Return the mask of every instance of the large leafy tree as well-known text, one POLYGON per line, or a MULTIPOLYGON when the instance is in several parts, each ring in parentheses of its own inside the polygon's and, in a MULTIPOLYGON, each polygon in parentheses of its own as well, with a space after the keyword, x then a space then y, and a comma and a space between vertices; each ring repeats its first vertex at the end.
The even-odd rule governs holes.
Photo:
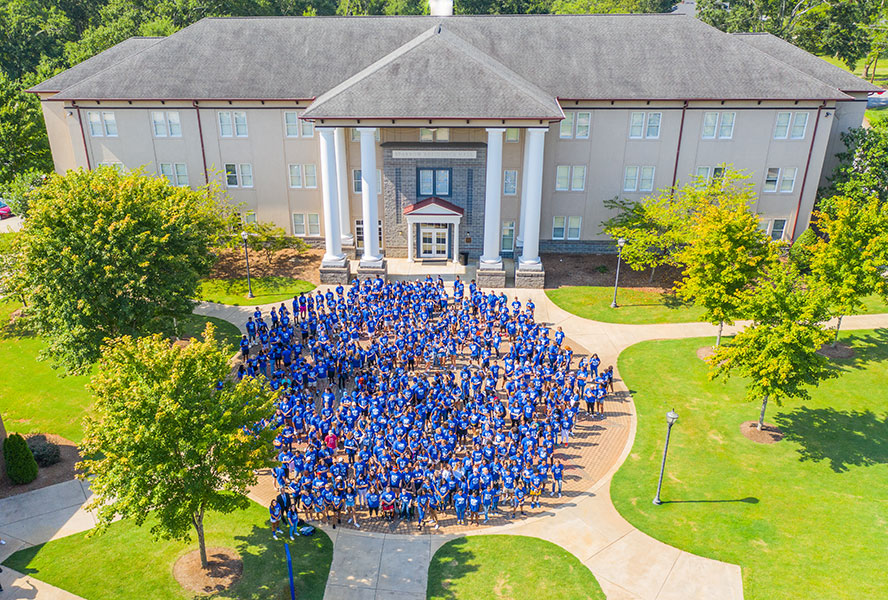
POLYGON ((13 81, 36 68, 43 56, 54 58, 60 57, 64 42, 72 35, 71 24, 66 14, 51 2, 45 2, 34 0, 5 0, 0 6, 0 70, 13 81))
POLYGON ((863 305, 863 297, 875 293, 888 295, 888 283, 883 275, 888 259, 888 247, 884 244, 888 236, 888 204, 880 204, 878 197, 874 194, 862 202, 846 197, 832 199, 833 214, 821 213, 815 215, 816 225, 822 235, 810 248, 811 255, 810 266, 815 285, 821 286, 828 301, 832 315, 837 318, 833 348, 837 343, 843 315, 856 313, 863 305))
POLYGON ((709 359, 711 378, 738 376, 746 379, 746 400, 762 402, 758 423, 759 430, 763 427, 768 402, 771 398, 779 404, 788 399, 809 399, 808 388, 837 374, 829 368, 826 358, 817 352, 831 335, 821 325, 827 318, 826 302, 820 290, 811 290, 793 263, 777 261, 771 263, 757 285, 744 293, 744 310, 751 318, 753 322, 726 344, 719 347, 709 359))
POLYGON ((724 323, 730 324, 743 313, 745 292, 752 286, 768 264, 777 258, 775 247, 761 230, 757 217, 749 209, 756 195, 750 185, 740 183, 740 174, 729 170, 723 177, 713 179, 707 186, 706 194, 716 201, 698 202, 685 226, 689 232, 690 239, 678 252, 678 262, 684 265, 682 276, 675 289, 680 298, 691 301, 704 308, 704 319, 719 326, 716 347, 720 345, 724 323))
POLYGON ((132 518, 140 526, 153 515, 152 533, 158 538, 189 539, 192 530, 197 536, 203 568, 207 568, 203 523, 206 511, 231 512, 249 505, 245 493, 257 480, 255 470, 269 465, 270 430, 254 426, 272 411, 273 394, 259 379, 247 378, 237 383, 230 376, 230 352, 216 340, 212 324, 208 324, 202 341, 194 341, 183 349, 158 335, 140 338, 123 337, 109 342, 90 385, 95 397, 95 411, 86 421, 86 434, 80 450, 88 458, 79 464, 95 495, 88 508, 95 509, 100 532, 117 517, 132 518))
POLYGON ((0 72, 0 182, 10 181, 18 174, 28 170, 50 171, 53 165, 41 109, 37 98, 22 91, 21 86, 0 72))
POLYGON ((874 193, 883 205, 888 199, 888 122, 878 120, 869 128, 855 128, 841 135, 846 149, 838 154, 839 162, 829 180, 829 185, 819 191, 818 209, 826 213, 835 214, 834 198, 847 197, 860 201, 867 199, 874 193))
POLYGON ((44 355, 75 372, 97 360, 103 339, 145 333, 156 317, 189 314, 200 279, 209 272, 214 259, 210 249, 225 232, 232 211, 211 186, 195 190, 170 186, 163 178, 145 176, 138 172, 123 174, 108 166, 91 171, 72 171, 64 176, 55 175, 31 194, 29 217, 16 241, 19 265, 15 287, 27 299, 28 313, 49 343, 44 355))
POLYGON ((604 202, 605 207, 617 213, 602 223, 603 231, 616 240, 623 238, 622 259, 632 270, 639 271, 649 268, 651 282, 657 268, 666 265, 675 264, 677 251, 684 242, 684 230, 670 225, 664 217, 664 213, 660 208, 658 201, 669 201, 665 198, 637 200, 615 198, 604 202))

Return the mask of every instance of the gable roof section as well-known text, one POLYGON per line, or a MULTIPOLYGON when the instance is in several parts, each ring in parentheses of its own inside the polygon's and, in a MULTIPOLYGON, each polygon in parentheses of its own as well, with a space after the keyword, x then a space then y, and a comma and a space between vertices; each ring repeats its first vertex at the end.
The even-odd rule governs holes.
POLYGON ((738 33, 733 34, 736 38, 777 59, 815 78, 844 92, 872 92, 883 91, 877 86, 873 85, 845 70, 811 54, 784 40, 769 33, 738 33))
POLYGON ((564 118, 556 98, 516 74, 506 66, 475 48, 451 32, 443 25, 436 25, 316 99, 302 115, 310 119, 337 118, 421 118, 426 117, 449 118, 544 119, 553 120, 564 118))
MULTIPOLYGON (((657 14, 653 15, 551 15, 416 17, 269 17, 204 19, 118 61, 98 73, 73 74, 54 100, 257 99, 317 99, 376 63, 401 49, 400 65, 420 66, 423 59, 402 50, 414 39, 440 24, 465 44, 431 44, 439 61, 451 54, 482 68, 488 86, 499 75, 490 65, 503 65, 513 78, 507 82, 512 93, 534 86, 549 96, 564 99, 717 100, 764 99, 849 99, 841 91, 732 35, 724 33, 686 15, 657 14)), ((437 73, 406 73, 401 70, 388 83, 394 89, 402 78, 425 76, 431 85, 437 73)), ((376 78, 365 72, 365 85, 370 86, 376 78)), ((462 81, 457 93, 472 79, 462 81)))
POLYGON ((437 197, 430 197, 405 207, 404 215, 446 216, 464 216, 464 209, 450 202, 437 197))
POLYGON ((164 38, 160 37, 132 37, 56 75, 29 89, 28 91, 41 93, 58 92, 115 64, 157 43, 164 38))

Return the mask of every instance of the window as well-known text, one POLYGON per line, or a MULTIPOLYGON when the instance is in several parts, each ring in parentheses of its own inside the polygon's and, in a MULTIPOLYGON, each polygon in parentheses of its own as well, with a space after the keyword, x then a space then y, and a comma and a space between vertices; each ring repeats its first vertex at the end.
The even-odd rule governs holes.
POLYGON ((706 166, 697 167, 695 175, 696 180, 695 183, 695 187, 700 188, 704 187, 707 183, 709 179, 710 167, 706 166))
POLYGON ((315 213, 310 213, 307 215, 308 221, 308 235, 313 236, 320 236, 320 229, 319 214, 315 213))
POLYGON ((301 132, 301 137, 306 138, 313 138, 314 134, 314 122, 302 120, 300 124, 301 132))
POLYGON ((501 240, 501 251, 506 252, 510 252, 514 250, 515 232, 515 221, 505 221, 502 223, 501 240))
POLYGON ((652 166, 644 166, 640 168, 639 188, 638 186, 639 191, 652 191, 654 184, 654 176, 655 168, 652 166))
POLYGON ((566 218, 563 216, 554 216, 553 220, 552 239, 561 240, 565 238, 565 228, 566 218))
POLYGON ((654 139, 659 137, 662 113, 656 112, 654 113, 648 113, 647 120, 647 124, 645 137, 648 138, 654 139))
POLYGON ((248 211, 243 215, 243 219, 245 224, 252 224, 257 222, 256 215, 254 211, 248 211))
POLYGON ((511 143, 515 143, 519 142, 520 132, 519 128, 507 128, 505 134, 505 142, 511 143))
MULTIPOLYGON (((431 142, 435 141, 442 142, 450 142, 449 128, 420 128, 420 142, 431 142)), ((376 140, 379 141, 379 131, 377 128, 376 133, 376 140)))
POLYGON ((785 232, 786 224, 786 219, 774 219, 771 224, 771 228, 770 235, 772 241, 778 241, 782 240, 785 232))
POLYGON ((590 134, 591 114, 590 112, 578 112, 576 115, 576 139, 588 139, 590 134))
POLYGON ((303 236, 306 234, 306 230, 305 215, 300 213, 293 213, 293 235, 298 236, 303 236))
POLYGON ((720 179, 724 176, 725 168, 726 167, 713 167, 713 176, 712 174, 713 179, 720 179))
POLYGON ((116 118, 114 112, 102 111, 104 112, 92 111, 88 111, 87 115, 91 137, 116 137, 118 133, 116 122, 116 118))
POLYGON ((566 112, 564 119, 560 123, 560 138, 566 139, 573 137, 574 117, 574 112, 566 112))
POLYGON ((790 139, 803 139, 805 135, 808 118, 808 114, 803 112, 796 112, 792 121, 792 125, 790 133, 790 139))
MULTIPOLYGON (((355 220, 355 243, 356 249, 362 250, 364 246, 364 235, 363 220, 355 220)), ((378 220, 378 244, 381 249, 383 245, 382 220, 378 220)))
MULTIPOLYGON (((356 194, 362 194, 362 172, 359 168, 352 171, 353 175, 353 192, 356 194)), ((377 178, 376 187, 377 195, 382 194, 382 173, 380 169, 376 169, 377 178)))
POLYGON ((571 185, 571 191, 583 191, 585 186, 586 168, 584 165, 572 166, 571 185))
POLYGON ((581 216, 568 216, 567 239, 570 240, 580 240, 581 222, 581 216))
POLYGON ((630 129, 629 138, 642 138, 644 130, 645 114, 644 112, 633 112, 630 116, 630 129))
POLYGON ((768 168, 764 185, 763 192, 776 192, 778 188, 778 184, 780 176, 780 168, 768 168))
POLYGON ((297 112, 287 111, 285 114, 285 121, 286 137, 299 137, 299 132, 300 126, 297 112))
POLYGON ((304 178, 304 188, 317 188, 317 178, 316 165, 312 164, 303 164, 304 178))
POLYGON ((302 165, 298 164, 289 164, 289 188, 302 188, 303 186, 302 165))
POLYGON ((560 165, 556 167, 556 178, 555 187, 556 191, 566 191, 569 189, 570 179, 570 166, 564 165, 560 165))
POLYGON ((238 164, 229 163, 225 164, 226 182, 228 187, 238 187, 249 188, 253 187, 253 178, 252 165, 247 163, 238 164))
POLYGON ((721 114, 721 120, 718 137, 721 139, 732 139, 734 125, 736 114, 735 112, 725 112, 721 114))
POLYGON ((426 128, 420 128, 420 142, 430 142, 434 141, 434 130, 426 128))
POLYGON ((451 169, 418 169, 418 196, 450 196, 451 190, 451 169))
POLYGON ((162 112, 164 111, 152 111, 152 122, 153 132, 155 137, 182 137, 182 132, 181 125, 178 111, 162 112))
POLYGON ((782 193, 791 193, 794 188, 794 183, 797 171, 797 168, 784 168, 782 171, 782 175, 780 181, 779 191, 782 193))
POLYGON ((184 163, 160 163, 160 168, 161 174, 167 178, 172 185, 177 186, 189 186, 187 167, 184 163))
MULTIPOLYGON (((357 128, 350 128, 350 137, 351 141, 356 143, 360 142, 360 133, 357 128)), ((380 137, 379 128, 377 128, 374 135, 375 141, 380 142, 380 137)))
POLYGON ((107 166, 112 167, 120 173, 123 173, 124 169, 123 163, 118 161, 103 161, 99 163, 99 166, 107 166))
POLYGON ((636 191, 638 183, 638 166, 627 166, 624 175, 624 182, 623 191, 636 191))
POLYGON ((220 111, 218 114, 221 137, 248 137, 247 117, 245 111, 220 111))
POLYGON ((718 125, 719 112, 704 112, 702 135, 702 139, 714 139, 716 136, 716 132, 718 125))
POLYGON ((786 139, 788 136, 790 122, 792 113, 788 112, 777 112, 776 123, 774 135, 774 139, 786 139))
MULTIPOLYGON (((441 142, 450 142, 449 128, 438 128, 436 132, 436 141, 441 142)), ((377 137, 378 135, 378 128, 377 130, 377 137)), ((378 136, 377 139, 378 142, 378 136)))
POLYGON ((518 171, 513 169, 504 170, 503 187, 503 195, 517 195, 517 177, 518 171))

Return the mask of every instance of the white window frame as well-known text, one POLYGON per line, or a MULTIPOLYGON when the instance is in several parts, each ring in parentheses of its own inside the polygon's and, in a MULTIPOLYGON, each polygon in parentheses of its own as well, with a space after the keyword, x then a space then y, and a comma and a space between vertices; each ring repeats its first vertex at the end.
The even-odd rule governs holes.
POLYGON ((640 171, 640 167, 636 166, 625 166, 624 173, 623 192, 633 192, 637 191, 640 171))
POLYGON ((317 169, 315 164, 303 164, 303 186, 307 189, 315 189, 318 187, 317 182, 317 169))
POLYGON ((293 235, 300 237, 305 237, 307 233, 307 228, 306 215, 302 213, 293 213, 292 217, 293 235))
POLYGON ((166 178, 169 184, 175 186, 177 185, 176 182, 175 174, 172 163, 159 163, 159 173, 162 177, 166 178))
POLYGON ((245 224, 252 224, 257 222, 257 218, 255 212, 251 210, 246 212, 243 216, 243 220, 245 224))
MULTIPOLYGON (((356 250, 363 250, 364 246, 364 236, 363 219, 356 219, 354 223, 355 229, 355 234, 354 234, 356 250)), ((378 244, 381 249, 383 246, 383 223, 381 219, 378 219, 378 244)))
MULTIPOLYGON (((435 132, 435 140, 438 142, 450 142, 450 128, 437 128, 435 132)), ((379 130, 377 127, 376 134, 377 136, 376 141, 379 141, 378 134, 379 130)))
POLYGON ((552 240, 563 240, 566 238, 567 228, 567 217, 563 216, 553 216, 552 227, 552 240), (560 235, 556 234, 556 230, 560 229, 561 231, 560 235), (556 224, 560 221, 560 225, 556 224))
MULTIPOLYGON (((355 194, 362 194, 362 169, 352 169, 352 192, 355 194)), ((380 169, 376 169, 377 179, 377 195, 382 195, 382 172, 380 169)))
POLYGON ((774 167, 770 167, 766 169, 765 177, 762 189, 763 193, 776 193, 779 189, 781 173, 782 169, 774 167), (772 172, 777 172, 772 176, 772 172))
POLYGON ((568 216, 566 224, 566 240, 577 240, 581 239, 582 223, 582 216, 568 216), (573 230, 577 231, 573 236, 571 232, 573 230))
POLYGON ((697 166, 695 173, 696 187, 699 188, 704 187, 709 180, 711 171, 711 167, 707 166, 697 166))
POLYGON ((99 163, 99 166, 108 166, 112 167, 120 173, 123 173, 124 169, 123 163, 119 161, 103 161, 99 163))
MULTIPOLYGON (((357 128, 350 128, 350 141, 354 143, 360 143, 360 133, 357 128)), ((374 135, 375 141, 378 142, 380 141, 380 128, 376 128, 374 135)))
POLYGON ((314 137, 314 122, 305 120, 300 120, 300 137, 303 138, 309 139, 314 137))
POLYGON ((585 191, 586 174, 587 170, 585 165, 575 165, 571 167, 570 184, 570 191, 585 191), (577 185, 577 181, 578 173, 581 173, 581 179, 577 185))
POLYGON ((504 169, 503 176, 503 195, 508 196, 512 196, 517 195, 518 181, 518 169, 504 169), (511 185, 509 185, 510 176, 511 174, 511 185))
POLYGON ((159 172, 162 176, 166 177, 170 184, 177 187, 187 187, 190 185, 188 175, 186 163, 159 163, 159 172))
POLYGON ((785 111, 781 111, 776 114, 774 134, 774 139, 788 139, 792 121, 792 112, 785 111), (785 118, 785 123, 781 123, 781 119, 785 118))
POLYGON ((254 188, 254 182, 252 163, 240 163, 238 166, 238 170, 239 186, 242 188, 254 188))
POLYGON ((295 111, 284 111, 284 124, 285 136, 288 138, 298 138, 300 133, 301 126, 299 118, 299 113, 295 111), (291 134, 291 126, 295 130, 291 134), (289 122, 291 117, 293 118, 293 122, 289 122))
POLYGON ((234 137, 234 128, 231 111, 218 111, 218 117, 219 133, 220 137, 225 138, 234 137))
POLYGON ((520 138, 520 128, 507 128, 504 137, 505 143, 515 143, 519 142, 520 138))
POLYGON ((234 137, 243 138, 248 137, 248 132, 247 113, 244 111, 232 111, 232 118, 234 130, 234 137))
POLYGON ((716 111, 706 111, 703 116, 703 120, 701 138, 706 140, 715 139, 717 135, 719 126, 719 113, 716 111))
POLYGON ((226 188, 236 188, 240 187, 240 179, 238 169, 238 165, 235 163, 223 163, 223 171, 225 175, 226 188), (233 176, 234 183, 232 183, 232 178, 233 176))
POLYGON ((629 139, 643 139, 645 131, 645 112, 641 111, 630 112, 629 127, 629 139))
POLYGON ((778 192, 787 194, 794 192, 794 186, 797 175, 798 169, 794 167, 785 167, 780 170, 780 179, 778 187, 778 192), (788 189, 786 187, 788 183, 788 189))
POLYGON ((501 252, 510 252, 514 251, 515 245, 515 221, 503 221, 501 229, 501 243, 500 248, 501 252), (507 246, 506 241, 508 238, 510 242, 507 246))
POLYGON ((118 137, 118 130, 116 122, 116 117, 114 111, 87 111, 87 116, 91 137, 118 137))
POLYGON ((574 135, 574 111, 564 111, 564 118, 559 125, 559 137, 562 139, 572 139, 574 135))
POLYGON ((301 164, 288 164, 288 187, 292 189, 301 189, 304 181, 301 164))
POLYGON ((782 241, 785 237, 787 233, 787 226, 789 221, 789 217, 779 217, 777 218, 772 218, 764 219, 760 221, 761 228, 770 239, 774 242, 782 241), (779 236, 775 238, 774 235, 774 227, 777 221, 782 221, 783 225, 779 236))
POLYGON ((662 122, 662 112, 648 112, 646 117, 645 126, 645 139, 659 139, 662 122), (651 130, 651 118, 656 116, 656 133, 652 135, 651 130))
POLYGON ((655 166, 642 166, 639 168, 638 187, 638 191, 645 192, 652 192, 655 186, 655 166), (646 171, 650 173, 649 178, 645 176, 646 171), (643 183, 648 179, 649 184, 643 183))
POLYGON ((571 169, 570 165, 556 165, 555 187, 555 191, 569 191, 571 182, 571 169), (563 185, 559 182, 563 179, 563 185))
POLYGON ((808 120, 808 112, 796 112, 793 116, 789 131, 789 139, 794 140, 801 140, 805 139, 806 135, 808 120), (798 135, 795 130, 800 127, 801 131, 798 135))
POLYGON ((589 139, 591 131, 591 112, 585 111, 576 112, 575 123, 575 139, 589 139))
POLYGON ((419 141, 425 143, 435 142, 435 132, 430 128, 420 128, 419 135, 419 141))
POLYGON ((163 138, 167 137, 174 138, 178 138, 182 137, 182 131, 180 117, 178 111, 151 111, 152 131, 155 138, 163 138))
POLYGON ((720 114, 718 129, 718 138, 727 140, 732 139, 734 127, 736 122, 736 111, 727 111, 720 114), (725 126, 725 117, 730 115, 729 125, 725 126), (725 131, 725 127, 729 127, 726 133, 725 131))
POLYGON ((320 218, 319 213, 306 213, 307 235, 311 237, 319 237, 321 234, 320 222, 320 218))

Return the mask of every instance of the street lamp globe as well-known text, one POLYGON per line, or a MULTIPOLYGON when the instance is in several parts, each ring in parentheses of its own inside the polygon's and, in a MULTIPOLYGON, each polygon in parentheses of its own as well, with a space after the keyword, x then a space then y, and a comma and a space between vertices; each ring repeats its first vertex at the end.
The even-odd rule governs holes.
POLYGON ((678 420, 678 414, 677 414, 674 410, 674 409, 669 411, 666 415, 667 423, 670 427, 671 426, 678 420))
POLYGON ((617 242, 618 245, 621 249, 626 243, 626 242, 625 238, 621 237, 620 237, 617 242))
POLYGON ((246 242, 248 238, 249 234, 245 231, 241 231, 241 236, 244 242, 246 242))

